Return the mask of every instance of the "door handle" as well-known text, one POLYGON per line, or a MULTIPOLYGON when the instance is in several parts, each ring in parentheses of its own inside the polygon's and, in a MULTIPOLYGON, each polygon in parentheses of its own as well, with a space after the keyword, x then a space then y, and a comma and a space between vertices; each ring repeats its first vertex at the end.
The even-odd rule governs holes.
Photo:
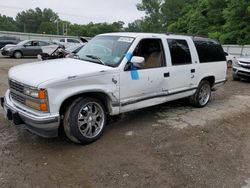
POLYGON ((191 73, 195 73, 195 69, 191 69, 191 73))
POLYGON ((168 72, 166 73, 164 73, 164 77, 170 77, 170 73, 168 72))

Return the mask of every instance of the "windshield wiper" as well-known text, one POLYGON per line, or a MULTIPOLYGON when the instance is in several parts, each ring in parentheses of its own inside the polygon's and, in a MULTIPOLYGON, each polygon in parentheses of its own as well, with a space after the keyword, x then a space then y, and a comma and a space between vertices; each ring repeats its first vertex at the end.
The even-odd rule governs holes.
POLYGON ((87 57, 93 59, 98 60, 101 64, 106 65, 106 63, 104 62, 98 57, 94 55, 84 55, 87 57))

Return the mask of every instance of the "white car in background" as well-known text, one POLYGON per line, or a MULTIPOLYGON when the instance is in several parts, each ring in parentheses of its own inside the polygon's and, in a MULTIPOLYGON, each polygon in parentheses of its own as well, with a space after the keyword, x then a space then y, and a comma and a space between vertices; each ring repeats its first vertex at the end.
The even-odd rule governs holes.
POLYGON ((233 70, 232 74, 233 80, 237 80, 244 79, 250 80, 250 56, 245 56, 243 57, 237 58, 237 59, 233 64, 233 70))
POLYGON ((64 45, 65 48, 67 48, 73 45, 82 45, 86 43, 87 42, 88 42, 87 40, 83 38, 79 39, 73 38, 61 38, 59 39, 54 40, 52 41, 57 42, 63 45, 64 45))
POLYGON ((238 60, 236 59, 237 58, 233 55, 226 52, 224 52, 224 53, 226 57, 228 67, 232 67, 233 63, 238 60))

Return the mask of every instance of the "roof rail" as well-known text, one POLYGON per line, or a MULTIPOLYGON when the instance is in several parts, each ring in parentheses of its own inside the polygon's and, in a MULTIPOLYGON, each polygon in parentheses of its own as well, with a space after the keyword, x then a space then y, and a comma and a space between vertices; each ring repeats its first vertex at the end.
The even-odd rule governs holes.
POLYGON ((181 35, 185 36, 196 37, 209 38, 208 36, 202 35, 198 35, 183 33, 178 33, 168 32, 164 34, 169 35, 181 35))

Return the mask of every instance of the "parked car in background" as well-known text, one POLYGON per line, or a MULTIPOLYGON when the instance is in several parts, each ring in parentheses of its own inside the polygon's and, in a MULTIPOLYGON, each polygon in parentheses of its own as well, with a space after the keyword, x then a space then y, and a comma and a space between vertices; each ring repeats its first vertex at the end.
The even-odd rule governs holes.
POLYGON ((10 44, 16 44, 20 42, 20 39, 16 38, 17 37, 4 36, 0 36, 0 49, 4 47, 5 45, 10 44))
POLYGON ((67 48, 73 45, 79 45, 84 44, 88 41, 86 39, 80 38, 82 39, 70 38, 62 38, 60 39, 56 39, 52 41, 54 42, 58 42, 63 45, 66 47, 64 48, 67 48))
POLYGON ((42 47, 42 53, 37 56, 39 60, 44 60, 55 59, 69 57, 74 57, 75 54, 79 52, 79 50, 86 44, 79 44, 81 45, 76 45, 70 46, 70 47, 65 49, 60 46, 56 45, 46 46, 42 47))
POLYGON ((250 80, 250 56, 245 56, 247 57, 241 57, 236 59, 238 60, 234 61, 233 65, 233 69, 232 74, 233 80, 247 79, 250 80))
POLYGON ((226 52, 224 52, 224 53, 226 57, 228 67, 232 67, 232 66, 235 60, 236 61, 237 61, 235 56, 232 55, 226 52))
POLYGON ((16 45, 6 45, 5 47, 1 49, 1 53, 3 56, 7 56, 11 57, 20 58, 24 56, 36 56, 41 53, 42 53, 42 51, 41 47, 43 46, 47 46, 52 45, 52 43, 47 41, 37 40, 26 40, 21 42, 16 45))

